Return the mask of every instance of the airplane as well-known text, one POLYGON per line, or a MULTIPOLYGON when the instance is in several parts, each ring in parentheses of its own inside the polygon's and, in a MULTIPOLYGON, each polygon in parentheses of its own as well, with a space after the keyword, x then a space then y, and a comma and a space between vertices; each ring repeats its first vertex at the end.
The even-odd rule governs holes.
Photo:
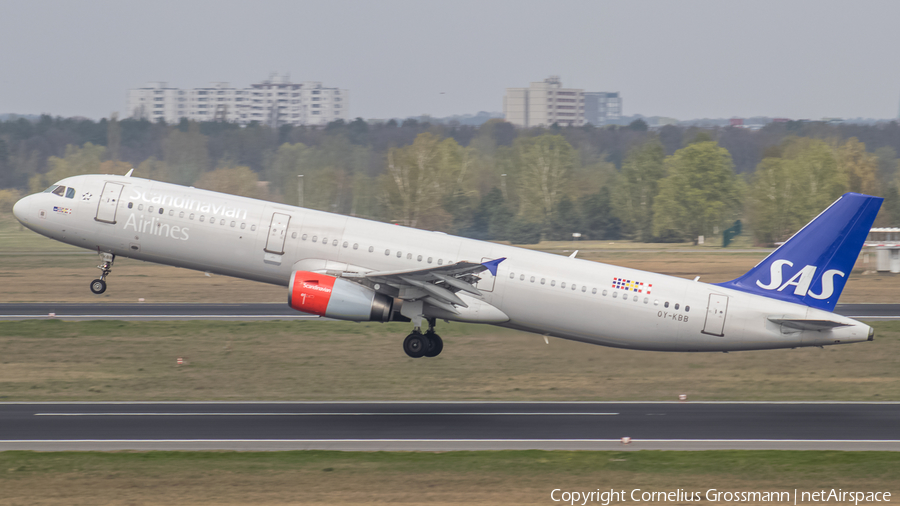
POLYGON ((729 282, 712 284, 525 249, 134 177, 127 175, 83 175, 65 178, 41 193, 24 197, 14 205, 14 216, 26 227, 52 239, 98 252, 101 275, 89 283, 92 293, 104 294, 114 261, 119 256, 285 286, 289 306, 300 311, 343 321, 412 322, 413 330, 403 341, 403 351, 412 358, 435 357, 443 351, 443 341, 435 331, 437 320, 491 324, 557 338, 626 349, 692 352, 721 352, 818 346, 874 340, 873 328, 832 312, 884 199, 848 192, 743 276, 729 282))

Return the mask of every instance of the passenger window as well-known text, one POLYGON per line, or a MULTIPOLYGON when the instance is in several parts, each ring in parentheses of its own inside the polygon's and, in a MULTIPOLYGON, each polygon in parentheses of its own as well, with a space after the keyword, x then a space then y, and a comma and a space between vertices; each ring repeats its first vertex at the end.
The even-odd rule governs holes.
POLYGON ((337 246, 338 244, 338 240, 336 239, 334 240, 333 240, 332 244, 333 246, 337 246))
POLYGON ((690 306, 685 306, 685 311, 688 312, 690 311, 690 306))
POLYGON ((530 281, 532 283, 536 282, 535 281, 535 277, 533 276, 531 276, 530 281))
MULTIPOLYGON (((230 225, 233 229, 236 225, 236 222, 232 221, 230 224, 230 225)), ((294 233, 294 238, 296 238, 296 233, 294 233)))
POLYGON ((514 279, 515 275, 514 272, 510 272, 510 279, 514 279))
POLYGON ((162 215, 164 213, 164 209, 163 208, 159 208, 158 213, 158 214, 162 215))
POLYGON ((353 248, 355 250, 359 249, 358 248, 358 243, 354 243, 353 248))
POLYGON ((658 300, 654 300, 654 306, 655 306, 659 305, 659 301, 658 300))
POLYGON ((185 211, 181 211, 179 214, 179 218, 184 218, 185 213, 183 212, 185 211))
POLYGON ((438 265, 442 265, 443 264, 443 260, 442 259, 438 259, 438 265))
POLYGON ((586 290, 586 286, 583 285, 582 288, 581 292, 582 290, 582 292, 586 292, 587 288, 586 290))
POLYGON ((154 209, 154 207, 152 206, 148 206, 148 213, 153 213, 154 209))
POLYGON ((246 223, 241 223, 240 228, 242 230, 244 230, 246 227, 246 223))
POLYGON ((645 303, 643 304, 648 304, 649 300, 649 298, 645 297, 643 302, 645 303))
POLYGON ((576 290, 576 284, 572 284, 571 287, 571 288, 573 291, 576 290))
POLYGON ((384 254, 386 255, 384 256, 389 256, 390 254, 390 250, 388 249, 386 249, 384 254))
POLYGON ((205 220, 205 216, 204 215, 200 215, 199 217, 199 221, 202 222, 206 221, 205 220))
POLYGON ((371 245, 368 249, 368 252, 372 253, 374 251, 374 247, 372 246, 371 245))
POLYGON ((307 234, 303 234, 301 237, 301 239, 305 241, 305 239, 306 241, 308 236, 307 234))
POLYGON ((410 260, 412 260, 412 254, 410 253, 407 254, 407 259, 410 260))
POLYGON ((556 282, 555 280, 551 280, 551 287, 555 287, 556 286, 556 282))
POLYGON ((342 248, 347 248, 349 244, 349 243, 345 241, 342 246, 344 247, 342 248))
POLYGON ((54 194, 62 197, 65 194, 66 188, 65 186, 58 186, 50 192, 54 194))
POLYGON ((668 301, 664 303, 664 307, 667 308, 669 307, 669 303, 668 301))
POLYGON ((523 275, 522 273, 520 276, 520 281, 524 281, 525 277, 524 273, 523 275))
POLYGON ((293 240, 297 238, 297 232, 293 232, 291 236, 293 240))
POLYGON ((141 211, 143 210, 143 205, 141 204, 138 205, 138 210, 141 211))
POLYGON ((544 285, 546 280, 544 279, 546 278, 541 278, 540 283, 542 285, 544 285))
POLYGON ((131 202, 129 202, 127 206, 128 209, 132 209, 133 207, 133 203, 131 202))
POLYGON ((617 298, 617 292, 613 292, 612 294, 612 298, 617 298))
POLYGON ((256 229, 256 225, 251 225, 251 231, 255 231, 256 229))
POLYGON ((421 262, 423 260, 423 256, 422 255, 418 255, 417 260, 417 261, 421 262))
POLYGON ((677 302, 674 307, 675 310, 678 310, 680 305, 677 302))
POLYGON ((323 237, 322 243, 323 245, 327 245, 328 244, 328 240, 327 237, 323 237))
POLYGON ((189 219, 192 220, 193 220, 195 215, 192 212, 189 216, 189 219))
POLYGON ((169 216, 174 216, 174 210, 171 210, 170 208, 169 214, 168 212, 169 216))
POLYGON ((432 262, 432 257, 428 257, 427 262, 427 263, 431 264, 432 262))
POLYGON ((397 255, 396 253, 397 258, 401 258, 402 257, 402 253, 401 251, 397 251, 397 255))
POLYGON ((633 300, 634 302, 638 302, 639 298, 637 295, 634 295, 633 300))
POLYGON ((566 285, 566 282, 561 282, 561 288, 565 289, 566 285))
POLYGON ((311 240, 315 243, 316 241, 317 243, 317 237, 318 236, 314 235, 311 240))

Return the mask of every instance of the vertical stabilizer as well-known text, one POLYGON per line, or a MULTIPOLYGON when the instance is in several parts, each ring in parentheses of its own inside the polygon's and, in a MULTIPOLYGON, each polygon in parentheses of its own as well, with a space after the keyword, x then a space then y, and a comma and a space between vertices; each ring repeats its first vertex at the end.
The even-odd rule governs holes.
POLYGON ((830 311, 834 309, 882 203, 883 198, 854 193, 846 193, 766 258, 744 275, 732 281, 719 284, 721 286, 830 311))

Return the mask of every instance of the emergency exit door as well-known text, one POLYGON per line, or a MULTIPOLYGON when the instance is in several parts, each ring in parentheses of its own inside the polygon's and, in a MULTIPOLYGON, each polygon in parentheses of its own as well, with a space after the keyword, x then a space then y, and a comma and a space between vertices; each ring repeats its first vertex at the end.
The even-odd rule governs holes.
POLYGON ((102 222, 116 224, 116 214, 121 192, 123 189, 123 185, 109 182, 107 182, 102 190, 95 220, 102 222))
POLYGON ((720 294, 710 294, 709 299, 706 319, 702 333, 718 336, 724 336, 724 325, 727 312, 728 296, 720 294))
POLYGON ((273 213, 265 249, 266 253, 272 253, 281 256, 284 252, 284 246, 289 223, 291 216, 279 213, 273 213))

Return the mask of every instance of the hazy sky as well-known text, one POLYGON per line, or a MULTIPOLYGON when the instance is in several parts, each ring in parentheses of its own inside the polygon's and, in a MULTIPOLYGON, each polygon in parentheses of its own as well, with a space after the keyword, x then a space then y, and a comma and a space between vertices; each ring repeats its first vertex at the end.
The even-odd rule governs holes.
POLYGON ((350 115, 368 118, 402 117, 426 113, 435 116, 502 110, 503 90, 558 74, 566 87, 622 92, 625 114, 663 115, 682 119, 760 115, 817 119, 823 117, 896 117, 900 100, 900 68, 895 60, 900 40, 900 1, 620 1, 458 0, 430 1, 263 0, 247 1, 0 0, 0 113, 76 115, 98 118, 125 109, 126 90, 155 80, 186 88, 224 80, 240 88, 267 78, 270 72, 289 73, 293 81, 311 80, 350 90, 350 115))

